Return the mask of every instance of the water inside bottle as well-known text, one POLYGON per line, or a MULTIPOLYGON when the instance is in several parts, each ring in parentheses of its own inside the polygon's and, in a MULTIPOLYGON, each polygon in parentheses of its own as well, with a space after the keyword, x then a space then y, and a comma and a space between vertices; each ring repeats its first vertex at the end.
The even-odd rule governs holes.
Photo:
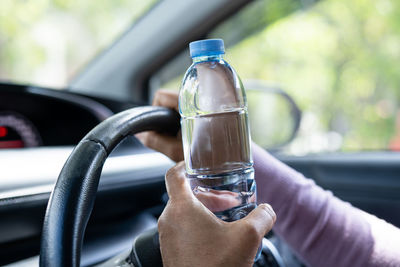
POLYGON ((190 176, 188 178, 192 189, 195 196, 210 210, 218 217, 223 220, 228 222, 237 220, 244 217, 254 209, 256 208, 256 189, 253 177, 255 171, 251 168, 245 170, 211 176, 206 178, 201 177, 201 178, 190 176))
POLYGON ((244 109, 236 109, 231 111, 182 118, 182 131, 187 175, 191 185, 193 192, 199 200, 217 216, 225 221, 233 221, 244 217, 252 210, 256 207, 256 188, 254 180, 254 173, 250 150, 250 138, 247 120, 247 111, 244 109))

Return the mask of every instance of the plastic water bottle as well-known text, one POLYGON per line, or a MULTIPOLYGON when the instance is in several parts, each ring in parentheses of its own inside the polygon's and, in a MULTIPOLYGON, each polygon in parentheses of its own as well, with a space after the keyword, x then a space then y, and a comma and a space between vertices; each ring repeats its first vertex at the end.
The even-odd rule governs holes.
POLYGON ((252 160, 246 96, 241 80, 233 68, 223 59, 224 53, 224 44, 222 39, 210 39, 190 43, 190 52, 193 62, 184 76, 179 95, 179 109, 181 116, 181 127, 187 176, 194 194, 206 206, 217 216, 224 221, 234 221, 244 217, 252 210, 256 208, 256 187, 252 160))

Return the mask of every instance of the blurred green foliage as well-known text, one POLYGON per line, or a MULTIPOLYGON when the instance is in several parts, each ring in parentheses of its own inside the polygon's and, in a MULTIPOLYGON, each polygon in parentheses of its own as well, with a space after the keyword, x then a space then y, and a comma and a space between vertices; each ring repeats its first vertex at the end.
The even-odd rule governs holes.
MULTIPOLYGON (((266 80, 277 84, 291 95, 303 110, 304 118, 298 139, 294 143, 304 142, 310 147, 318 138, 312 138, 315 134, 326 135, 326 142, 331 142, 328 137, 333 133, 340 138, 340 144, 330 150, 367 150, 386 149, 396 133, 396 114, 400 101, 400 2, 395 0, 325 0, 310 6, 299 5, 300 1, 281 0, 257 1, 255 11, 242 13, 240 20, 244 24, 246 14, 250 22, 260 15, 270 19, 266 19, 263 27, 258 27, 245 38, 235 40, 230 33, 237 17, 218 28, 211 36, 226 38, 234 44, 227 49, 227 59, 235 68, 243 80, 250 79, 266 80), (289 14, 283 18, 273 16, 274 10, 281 14, 289 14)), ((325 149, 317 149, 304 152, 319 152, 325 149)))
POLYGON ((66 85, 68 78, 104 48, 109 45, 156 2, 155 0, 142 1, 138 0, 108 0, 86 1, 62 0, 0 0, 0 80, 4 80, 23 83, 33 83, 55 87, 62 87, 66 85))
MULTIPOLYGON (((287 149, 295 153, 302 153, 341 150, 345 151, 387 149, 395 136, 400 136, 400 125, 396 126, 396 116, 400 103, 400 2, 396 0, 327 0, 316 2, 312 0, 258 0, 251 3, 242 11, 216 28, 208 37, 223 37, 227 46, 227 59, 236 69, 243 80, 256 79, 271 82, 288 92, 295 100, 303 111, 303 120, 298 137, 287 149)), ((123 31, 150 8, 156 1, 122 0, 77 1, 69 0, 1 0, 0 5, 0 80, 28 83, 57 87, 65 86, 69 77, 98 53, 102 49, 111 44, 123 31)), ((181 77, 168 83, 175 88, 181 77)), ((278 114, 276 123, 281 123, 278 114)))

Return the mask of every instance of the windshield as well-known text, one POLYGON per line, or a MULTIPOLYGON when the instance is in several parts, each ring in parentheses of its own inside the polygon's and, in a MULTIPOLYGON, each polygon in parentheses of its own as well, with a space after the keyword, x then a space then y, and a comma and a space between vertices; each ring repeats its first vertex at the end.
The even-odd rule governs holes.
POLYGON ((31 1, 17 0, 2 0, 0 4, 0 82, 5 82, 29 84, 61 89, 66 87, 70 78, 75 74, 98 53, 110 44, 158 1, 154 0, 141 1, 137 0, 113 0, 91 1, 46 0, 31 1))

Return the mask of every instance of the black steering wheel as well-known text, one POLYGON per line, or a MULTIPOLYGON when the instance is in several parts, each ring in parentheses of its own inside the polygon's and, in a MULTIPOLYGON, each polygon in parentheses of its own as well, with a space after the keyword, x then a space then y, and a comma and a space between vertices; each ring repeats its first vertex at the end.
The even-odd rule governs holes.
POLYGON ((64 165, 49 200, 43 225, 40 254, 40 266, 70 266, 77 267, 80 263, 80 255, 84 234, 88 220, 92 211, 102 168, 106 159, 113 149, 127 136, 143 131, 151 130, 176 134, 179 129, 179 114, 175 111, 160 107, 139 107, 122 112, 111 117, 101 123, 86 135, 75 148, 64 165))
MULTIPOLYGON (((86 227, 93 207, 101 173, 105 160, 114 148, 127 136, 143 131, 152 130, 176 135, 180 126, 178 112, 166 108, 146 106, 131 109, 117 114, 102 122, 87 134, 74 149, 63 167, 49 200, 43 224, 40 254, 40 266, 69 266, 76 267, 80 265, 81 248, 86 227)), ((161 257, 159 248, 157 228, 144 233, 135 240, 130 257, 134 266, 162 266, 161 257)))

